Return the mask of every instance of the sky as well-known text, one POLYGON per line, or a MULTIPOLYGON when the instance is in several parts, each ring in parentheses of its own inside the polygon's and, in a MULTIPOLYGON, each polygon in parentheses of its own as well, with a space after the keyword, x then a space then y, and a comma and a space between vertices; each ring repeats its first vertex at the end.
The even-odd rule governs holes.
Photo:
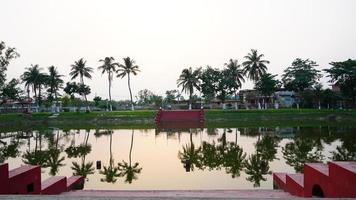
MULTIPOLYGON (((250 49, 256 49, 270 61, 268 68, 269 73, 281 75, 284 69, 289 66, 295 58, 312 59, 319 64, 318 69, 330 68, 330 61, 341 61, 351 58, 356 59, 356 1, 352 0, 196 0, 99 0, 0 0, 0 41, 4 41, 8 46, 16 47, 21 56, 10 64, 7 78, 18 78, 30 64, 38 64, 46 71, 47 66, 55 65, 62 74, 66 75, 65 82, 69 81, 70 65, 80 58, 87 60, 87 66, 93 67, 95 72, 91 80, 84 80, 92 89, 91 99, 96 95, 108 98, 108 79, 96 68, 100 65, 99 60, 110 55, 122 64, 122 58, 128 56, 134 59, 142 71, 132 79, 132 89, 134 94, 143 89, 148 89, 162 96, 166 90, 177 89, 176 81, 182 69, 189 67, 199 67, 208 65, 221 69, 230 58, 238 59, 241 64, 250 49)), ((112 93, 113 99, 118 100, 129 99, 129 93, 126 79, 114 78, 112 93)), ((252 81, 248 81, 243 85, 243 89, 254 87, 252 81)), ((329 84, 326 77, 321 81, 326 88, 329 84)))

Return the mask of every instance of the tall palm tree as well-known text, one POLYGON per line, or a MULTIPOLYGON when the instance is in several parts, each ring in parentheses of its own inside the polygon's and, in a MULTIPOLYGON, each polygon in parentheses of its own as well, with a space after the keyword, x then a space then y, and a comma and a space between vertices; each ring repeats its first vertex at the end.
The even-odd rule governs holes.
POLYGON ((177 81, 178 87, 182 86, 182 93, 183 91, 189 94, 189 109, 192 109, 192 98, 194 91, 194 89, 198 89, 199 91, 200 86, 200 82, 199 77, 201 70, 201 68, 199 68, 193 71, 193 70, 191 67, 187 69, 183 69, 182 72, 177 81))
MULTIPOLYGON (((225 65, 227 68, 227 69, 235 83, 234 86, 235 84, 235 99, 237 102, 237 92, 239 88, 241 88, 243 82, 245 82, 244 75, 244 71, 245 70, 241 69, 241 66, 235 58, 235 60, 231 59, 230 59, 228 63, 225 63, 225 65)), ((236 101, 235 104, 235 109, 238 109, 238 106, 236 101)))
MULTIPOLYGON (((83 86, 84 84, 84 77, 91 79, 92 78, 91 74, 93 71, 94 70, 90 67, 87 67, 86 65, 86 61, 82 58, 77 61, 75 61, 75 63, 71 65, 71 70, 70 75, 72 80, 78 77, 80 78, 80 82, 83 86)), ((87 99, 87 98, 85 94, 82 96, 84 96, 87 106, 87 108, 90 112, 90 110, 87 99)))
POLYGON ((100 70, 102 70, 102 74, 106 73, 108 74, 109 90, 109 95, 110 107, 110 111, 112 111, 112 107, 111 92, 111 86, 113 78, 113 73, 117 72, 116 71, 116 67, 120 65, 119 64, 114 62, 114 58, 112 57, 105 57, 105 59, 98 60, 100 61, 98 62, 103 62, 103 64, 97 68, 100 70))
POLYGON ((80 165, 78 162, 73 161, 72 164, 73 165, 71 168, 73 171, 73 175, 78 176, 82 176, 86 179, 88 175, 93 174, 94 174, 95 169, 93 166, 93 162, 88 162, 87 164, 85 160, 87 153, 88 155, 91 151, 91 146, 88 142, 90 131, 87 131, 85 137, 84 136, 85 141, 84 144, 80 145, 79 149, 78 147, 79 154, 82 158, 81 157, 81 161, 80 165))
POLYGON ((119 68, 117 72, 118 73, 117 77, 125 78, 123 77, 127 76, 128 78, 128 86, 130 94, 131 104, 131 109, 134 110, 133 100, 132 95, 132 93, 130 85, 130 74, 137 75, 138 72, 140 72, 139 67, 140 66, 135 65, 135 61, 129 57, 125 57, 127 58, 123 58, 124 62, 124 64, 123 65, 119 65, 119 68))
POLYGON ((125 182, 132 183, 132 181, 138 179, 137 174, 141 173, 142 168, 140 167, 138 162, 135 162, 133 166, 132 163, 132 153, 134 134, 134 130, 132 130, 131 142, 129 156, 129 162, 125 162, 124 160, 120 163, 118 163, 118 168, 120 172, 119 175, 121 177, 125 177, 125 182))
POLYGON ((62 88, 64 82, 62 78, 60 78, 64 75, 60 75, 56 67, 52 66, 51 65, 48 69, 49 73, 47 77, 47 83, 49 87, 48 91, 49 93, 50 99, 53 99, 53 95, 56 102, 56 109, 57 107, 58 96, 58 91, 61 87, 62 88))
POLYGON ((244 65, 244 70, 245 76, 246 74, 248 78, 255 82, 258 81, 261 76, 266 73, 267 69, 266 63, 267 64, 271 63, 267 60, 263 60, 264 54, 260 54, 260 56, 257 52, 257 50, 251 49, 251 53, 247 53, 249 54, 243 58, 247 59, 248 60, 242 63, 243 67, 244 65))
POLYGON ((25 84, 26 90, 27 88, 28 97, 30 97, 30 87, 32 87, 32 91, 34 92, 35 98, 37 105, 40 105, 41 103, 41 89, 43 84, 44 86, 46 79, 46 75, 41 72, 42 69, 37 64, 35 65, 31 65, 31 67, 25 69, 28 70, 24 72, 21 76, 22 82, 26 83, 25 84))

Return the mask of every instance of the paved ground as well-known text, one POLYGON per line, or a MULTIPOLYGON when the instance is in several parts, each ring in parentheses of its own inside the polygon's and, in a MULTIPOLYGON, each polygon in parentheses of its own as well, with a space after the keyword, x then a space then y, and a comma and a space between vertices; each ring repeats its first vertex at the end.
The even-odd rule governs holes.
POLYGON ((82 200, 101 199, 130 199, 128 200, 137 199, 143 200, 150 199, 287 199, 296 198, 282 191, 274 190, 190 190, 192 191, 183 190, 147 191, 124 191, 126 190, 112 191, 84 190, 86 191, 76 191, 64 193, 62 195, 46 196, 39 196, 35 195, 31 196, 1 196, 0 194, 0 199, 28 199, 32 200, 36 199, 45 200, 63 200, 78 199, 82 200))

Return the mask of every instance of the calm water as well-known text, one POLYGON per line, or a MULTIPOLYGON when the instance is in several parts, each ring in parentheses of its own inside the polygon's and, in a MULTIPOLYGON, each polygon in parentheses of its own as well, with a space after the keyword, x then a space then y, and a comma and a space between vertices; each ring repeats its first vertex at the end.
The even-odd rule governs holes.
POLYGON ((286 128, 260 128, 176 129, 126 129, 108 130, 104 129, 96 130, 61 130, 53 128, 43 131, 2 132, 0 136, 0 162, 8 162, 10 169, 20 166, 26 163, 42 165, 42 179, 54 175, 62 175, 69 176, 74 173, 86 175, 85 189, 237 189, 260 188, 269 189, 273 188, 271 172, 300 172, 304 162, 326 162, 330 160, 356 160, 356 129, 341 127, 321 127, 307 128, 290 127, 286 128), (101 169, 97 169, 96 162, 101 160, 101 169))

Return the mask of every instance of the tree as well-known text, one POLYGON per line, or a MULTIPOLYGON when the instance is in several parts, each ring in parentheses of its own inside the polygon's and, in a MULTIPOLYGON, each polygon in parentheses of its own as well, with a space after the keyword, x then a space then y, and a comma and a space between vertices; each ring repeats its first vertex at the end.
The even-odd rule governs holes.
POLYGON ((191 67, 187 69, 183 69, 182 72, 177 81, 178 87, 182 87, 182 92, 185 91, 183 92, 189 93, 189 109, 192 109, 192 97, 195 89, 199 90, 200 88, 200 82, 199 77, 201 72, 201 68, 199 68, 193 71, 193 70, 191 67))
MULTIPOLYGON (((94 70, 90 67, 86 67, 86 61, 82 58, 77 61, 75 61, 75 63, 71 65, 71 73, 70 71, 71 80, 76 79, 74 78, 79 77, 80 79, 80 83, 84 85, 84 77, 91 79, 92 78, 91 74, 93 71, 94 70)), ((87 99, 86 95, 84 95, 84 96, 86 103, 88 112, 90 110, 87 99)))
POLYGON ((174 102, 174 100, 176 100, 179 93, 179 91, 177 90, 168 90, 164 93, 166 94, 165 101, 165 102, 170 103, 170 104, 174 102))
POLYGON ((102 98, 99 96, 95 96, 93 99, 94 103, 95 101, 95 106, 98 107, 100 103, 101 100, 102 102, 102 98))
POLYGON ((263 60, 264 54, 262 54, 258 55, 257 50, 251 49, 251 53, 247 53, 249 54, 243 58, 247 59, 248 60, 242 63, 242 64, 244 67, 244 74, 247 75, 248 78, 255 82, 256 81, 258 81, 262 75, 266 73, 267 69, 266 63, 267 64, 271 63, 267 60, 263 60))
POLYGON ((16 48, 8 47, 6 45, 2 40, 0 43, 0 89, 2 88, 5 83, 6 79, 6 74, 7 68, 10 63, 10 61, 19 57, 20 56, 18 52, 17 53, 16 48))
POLYGON ((200 82, 200 90, 205 100, 205 101, 209 102, 213 99, 214 99, 216 95, 216 91, 218 86, 218 82, 220 75, 220 73, 218 69, 215 69, 209 66, 208 66, 202 70, 199 76, 200 82))
POLYGON ((55 104, 57 109, 58 97, 58 93, 59 89, 63 87, 63 84, 64 82, 62 78, 61 79, 62 75, 60 75, 56 67, 52 66, 51 65, 48 69, 49 73, 47 77, 47 81, 46 81, 49 88, 48 88, 47 92, 49 92, 49 100, 53 100, 53 98, 54 98, 56 102, 55 104))
POLYGON ((0 92, 0 96, 5 99, 9 99, 16 100, 20 98, 20 93, 21 95, 22 91, 19 87, 19 81, 16 79, 12 79, 12 80, 5 84, 1 91, 0 92))
POLYGON ((333 66, 329 69, 324 69, 328 74, 327 76, 331 78, 330 82, 340 87, 341 92, 344 96, 352 99, 353 101, 354 106, 356 102, 356 60, 354 60, 348 59, 348 60, 340 62, 332 62, 329 64, 333 66))
POLYGON ((134 110, 134 106, 133 101, 131 88, 130 83, 130 74, 137 75, 138 72, 140 72, 139 67, 138 65, 135 65, 135 61, 129 57, 125 57, 127 58, 123 58, 124 62, 124 64, 123 65, 119 65, 119 68, 117 72, 118 73, 117 77, 125 78, 123 77, 127 76, 128 78, 128 86, 130 95, 131 105, 131 110, 134 110))
POLYGON ((305 60, 298 58, 293 61, 291 66, 284 70, 284 74, 282 76, 282 81, 285 89, 294 91, 299 92, 303 91, 307 88, 312 88, 314 84, 318 83, 317 82, 321 77, 320 71, 315 69, 318 65, 316 62, 308 59, 305 60))
MULTIPOLYGON (((235 97, 235 100, 237 100, 237 92, 239 88, 241 88, 243 82, 245 82, 244 75, 244 71, 238 63, 238 60, 229 59, 229 63, 225 63, 225 67, 226 66, 229 73, 230 80, 232 83, 230 84, 234 87, 231 88, 234 90, 235 97)), ((235 102, 235 109, 239 108, 238 107, 237 102, 235 102)))
POLYGON ((28 97, 30 98, 30 88, 31 86, 33 91, 34 91, 36 103, 39 105, 41 105, 42 100, 41 93, 42 85, 45 85, 47 79, 45 74, 41 72, 42 68, 38 67, 40 66, 36 64, 37 65, 31 65, 31 67, 25 69, 28 70, 24 72, 21 77, 23 83, 24 82, 25 83, 25 87, 27 88, 28 97))
POLYGON ((144 90, 140 90, 138 93, 138 96, 136 97, 138 101, 139 104, 143 105, 147 105, 153 102, 151 102, 151 97, 153 94, 153 92, 147 89, 142 89, 144 90))
POLYGON ((117 72, 116 71, 116 67, 120 65, 119 64, 114 62, 114 58, 112 57, 105 57, 105 58, 98 61, 103 63, 102 65, 97 68, 100 70, 102 70, 102 74, 106 73, 108 74, 109 90, 109 97, 110 107, 110 111, 112 111, 112 107, 111 92, 111 88, 113 77, 113 73, 117 72))
POLYGON ((255 84, 255 89, 260 92, 260 93, 263 97, 263 104, 264 108, 266 108, 265 99, 265 97, 271 96, 276 90, 278 86, 279 82, 279 81, 274 78, 278 75, 272 75, 268 73, 265 74, 263 74, 260 78, 255 84))
POLYGON ((221 100, 223 107, 224 110, 225 108, 225 101, 228 95, 230 95, 234 93, 238 87, 236 83, 235 78, 231 75, 230 70, 225 68, 221 71, 219 71, 217 87, 216 90, 217 98, 221 100))

